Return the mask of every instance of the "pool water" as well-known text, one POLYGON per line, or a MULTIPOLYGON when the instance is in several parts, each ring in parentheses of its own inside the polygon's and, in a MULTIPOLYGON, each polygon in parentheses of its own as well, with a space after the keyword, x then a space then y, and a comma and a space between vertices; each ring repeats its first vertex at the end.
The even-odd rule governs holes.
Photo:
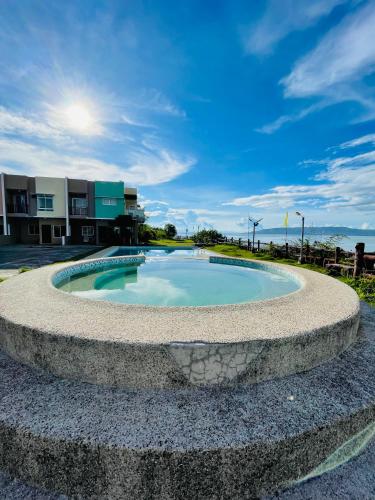
POLYGON ((106 270, 89 272, 71 276, 57 286, 62 290, 83 298, 95 300, 102 300, 126 304, 139 304, 159 306, 203 306, 242 303, 273 298, 296 291, 300 286, 298 282, 288 275, 278 274, 253 268, 211 263, 207 259, 187 258, 155 257, 146 257, 145 263, 120 265, 106 270))
POLYGON ((172 247, 162 246, 158 247, 152 246, 142 246, 140 247, 120 247, 113 252, 109 253, 108 256, 119 256, 136 255, 143 254, 150 257, 167 256, 175 257, 180 256, 196 256, 207 253, 205 251, 198 248, 188 247, 172 247))

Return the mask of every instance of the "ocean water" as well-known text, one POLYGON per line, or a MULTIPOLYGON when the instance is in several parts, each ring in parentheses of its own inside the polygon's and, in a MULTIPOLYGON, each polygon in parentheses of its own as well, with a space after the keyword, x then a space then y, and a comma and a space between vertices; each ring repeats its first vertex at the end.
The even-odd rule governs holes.
POLYGON ((87 299, 107 301, 126 304, 139 304, 159 306, 200 306, 241 303, 273 298, 296 291, 300 286, 298 282, 286 276, 251 268, 211 263, 207 259, 203 259, 165 256, 166 257, 146 257, 145 264, 135 265, 121 265, 110 269, 73 276, 62 284, 59 288, 76 296, 87 299))
MULTIPOLYGON (((345 236, 337 245, 347 251, 354 251, 357 242, 361 242, 365 243, 365 250, 371 252, 375 252, 375 236, 345 236)), ((268 243, 271 241, 274 243, 285 244, 285 235, 275 234, 260 234, 256 236, 255 241, 259 240, 263 243, 268 243)), ((317 234, 311 235, 307 234, 306 237, 312 241, 317 240, 324 241, 329 238, 326 236, 315 235, 317 234)), ((298 240, 299 236, 293 235, 288 236, 288 241, 290 245, 294 241, 298 240)), ((247 240, 247 235, 245 238, 242 234, 235 237, 236 239, 240 236, 243 240, 247 240)), ((252 235, 250 239, 252 242, 252 235)))

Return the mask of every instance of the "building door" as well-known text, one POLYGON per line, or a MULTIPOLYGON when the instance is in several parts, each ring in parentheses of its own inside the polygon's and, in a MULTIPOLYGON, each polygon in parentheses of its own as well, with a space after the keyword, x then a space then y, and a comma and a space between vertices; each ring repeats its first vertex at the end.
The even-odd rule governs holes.
POLYGON ((50 244, 52 241, 52 226, 50 225, 44 225, 43 223, 42 228, 42 244, 50 244))

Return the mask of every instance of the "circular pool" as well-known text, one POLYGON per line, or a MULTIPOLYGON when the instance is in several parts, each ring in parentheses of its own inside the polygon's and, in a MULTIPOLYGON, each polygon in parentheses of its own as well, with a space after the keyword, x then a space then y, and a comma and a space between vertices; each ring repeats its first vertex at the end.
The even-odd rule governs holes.
POLYGON ((268 270, 263 263, 251 263, 246 266, 224 265, 218 262, 211 262, 207 259, 194 259, 156 257, 140 262, 116 263, 108 267, 107 261, 93 269, 79 269, 77 273, 64 277, 61 281, 57 281, 56 286, 61 290, 82 298, 128 304, 137 304, 157 306, 205 306, 243 303, 269 299, 282 296, 297 291, 301 285, 294 275, 274 269, 268 270))

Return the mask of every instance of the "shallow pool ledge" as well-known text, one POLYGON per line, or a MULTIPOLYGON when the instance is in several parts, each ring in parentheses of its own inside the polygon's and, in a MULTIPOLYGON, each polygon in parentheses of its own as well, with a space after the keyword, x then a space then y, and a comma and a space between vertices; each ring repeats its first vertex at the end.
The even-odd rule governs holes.
MULTIPOLYGON (((123 387, 195 387, 217 385, 250 384, 307 370, 338 355, 357 338, 359 321, 359 299, 353 290, 337 280, 308 270, 275 264, 261 264, 272 266, 273 271, 291 274, 304 285, 297 291, 282 297, 263 301, 232 305, 199 307, 158 307, 120 304, 82 299, 55 289, 56 278, 76 273, 84 266, 100 266, 116 259, 129 263, 144 256, 85 260, 77 263, 50 266, 22 274, 2 284, 0 288, 0 346, 15 359, 31 366, 43 369, 62 377, 88 382, 123 387)), ((259 266, 259 262, 242 259, 228 259, 235 261, 230 264, 259 266)), ((210 257, 229 264, 226 257, 210 257)))

